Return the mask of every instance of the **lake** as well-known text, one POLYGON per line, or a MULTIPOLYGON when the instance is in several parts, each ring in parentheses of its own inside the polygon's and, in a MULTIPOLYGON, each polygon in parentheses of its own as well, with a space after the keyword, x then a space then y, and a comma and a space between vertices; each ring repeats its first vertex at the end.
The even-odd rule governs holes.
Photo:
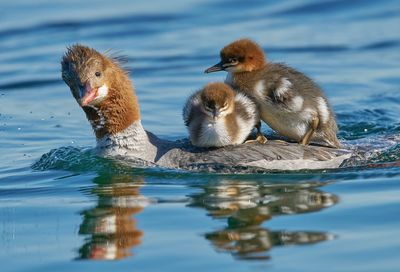
MULTIPOLYGON (((260 1, 136 1, 120 0, 22 1, 0 1, 0 253, 1 271, 304 271, 400 271, 400 111, 400 5, 398 0, 260 1), (61 79, 60 60, 67 46, 79 42, 103 52, 109 49, 127 56, 132 79, 139 99, 144 127, 162 138, 173 140, 187 137, 181 114, 185 99, 208 82, 224 80, 226 73, 203 74, 204 69, 218 62, 220 48, 230 42, 243 36, 253 39, 263 46, 270 61, 286 63, 307 74, 322 86, 336 113, 340 131, 338 136, 347 148, 368 150, 368 160, 380 167, 347 169, 329 171, 236 175, 193 173, 161 169, 132 168, 91 155, 89 149, 95 146, 94 136, 84 114, 61 79), (50 161, 39 159, 53 149, 57 151, 50 161)), ((265 133, 272 132, 264 125, 265 133)))

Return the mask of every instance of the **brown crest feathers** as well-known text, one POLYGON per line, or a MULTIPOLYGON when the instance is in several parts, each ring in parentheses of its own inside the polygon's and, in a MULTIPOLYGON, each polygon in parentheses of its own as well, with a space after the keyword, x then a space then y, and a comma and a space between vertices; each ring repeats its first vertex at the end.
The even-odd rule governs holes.
POLYGON ((221 50, 220 55, 222 61, 227 60, 231 58, 236 58, 240 62, 243 71, 251 71, 261 69, 266 66, 266 56, 263 51, 263 50, 258 44, 253 41, 249 39, 240 39, 231 43, 226 46, 221 50))
POLYGON ((217 105, 222 106, 227 102, 231 103, 234 99, 235 94, 231 87, 224 83, 220 82, 215 82, 217 83, 210 83, 205 86, 201 94, 201 98, 203 102, 213 102, 217 105))

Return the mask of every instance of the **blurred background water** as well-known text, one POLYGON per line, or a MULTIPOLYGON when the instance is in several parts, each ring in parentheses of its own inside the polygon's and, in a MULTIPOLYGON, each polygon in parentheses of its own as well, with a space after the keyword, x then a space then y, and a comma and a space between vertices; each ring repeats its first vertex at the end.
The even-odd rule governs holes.
POLYGON ((103 51, 111 48, 127 56, 132 78, 139 98, 144 126, 155 134, 171 140, 187 136, 180 114, 186 97, 209 81, 223 80, 226 74, 203 75, 204 69, 217 62, 219 50, 226 44, 238 38, 249 36, 263 46, 270 61, 284 62, 306 73, 323 87, 337 114, 341 139, 348 147, 367 146, 374 151, 373 161, 383 163, 399 161, 400 105, 400 2, 396 0, 258 1, 127 1, 129 0, 0 1, 0 251, 1 271, 109 271, 113 270, 170 271, 400 271, 400 168, 393 163, 384 168, 324 172, 259 175, 220 175, 192 174, 154 169, 129 168, 86 154, 81 148, 95 146, 94 137, 84 115, 61 80, 59 61, 67 45, 79 42, 103 51), (51 164, 31 166, 52 149, 63 151, 67 146, 69 157, 55 157, 51 164))

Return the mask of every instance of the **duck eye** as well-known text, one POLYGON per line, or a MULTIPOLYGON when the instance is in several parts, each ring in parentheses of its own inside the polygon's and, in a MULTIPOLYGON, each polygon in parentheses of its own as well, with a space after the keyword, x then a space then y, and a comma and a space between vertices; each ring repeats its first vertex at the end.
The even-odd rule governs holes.
POLYGON ((101 76, 101 72, 97 71, 95 74, 96 77, 100 77, 101 76))
POLYGON ((231 63, 233 63, 237 62, 237 58, 230 58, 228 61, 231 63))

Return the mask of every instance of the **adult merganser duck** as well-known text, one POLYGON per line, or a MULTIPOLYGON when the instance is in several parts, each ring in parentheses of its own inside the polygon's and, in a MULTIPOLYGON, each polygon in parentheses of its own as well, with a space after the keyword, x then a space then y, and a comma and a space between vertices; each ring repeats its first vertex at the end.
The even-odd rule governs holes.
POLYGON ((220 62, 204 71, 208 73, 224 70, 228 71, 226 82, 235 88, 254 99, 260 110, 260 116, 271 128, 289 139, 306 145, 312 142, 331 147, 340 148, 340 143, 336 136, 337 126, 334 114, 320 87, 304 74, 283 64, 267 62, 262 48, 252 41, 247 39, 240 39, 229 44, 220 51, 220 62))
POLYGON ((184 107, 183 116, 185 124, 188 128, 190 136, 190 140, 193 145, 201 147, 218 147, 242 144, 249 135, 259 120, 257 106, 253 101, 244 95, 233 90, 226 84, 217 82, 208 84, 202 89, 194 93, 187 101, 184 107))
POLYGON ((160 139, 151 133, 144 130, 141 123, 139 105, 127 72, 118 64, 118 58, 108 57, 91 48, 78 44, 68 48, 61 61, 62 69, 62 78, 70 88, 73 96, 84 111, 96 135, 97 145, 96 149, 99 155, 103 156, 120 158, 126 161, 141 161, 163 167, 199 171, 238 172, 253 172, 277 170, 322 169, 339 167, 343 161, 351 156, 350 151, 314 146, 304 146, 293 143, 284 143, 276 141, 269 141, 265 144, 253 143, 225 147, 212 150, 195 148, 186 141, 179 141, 173 142, 160 139))

